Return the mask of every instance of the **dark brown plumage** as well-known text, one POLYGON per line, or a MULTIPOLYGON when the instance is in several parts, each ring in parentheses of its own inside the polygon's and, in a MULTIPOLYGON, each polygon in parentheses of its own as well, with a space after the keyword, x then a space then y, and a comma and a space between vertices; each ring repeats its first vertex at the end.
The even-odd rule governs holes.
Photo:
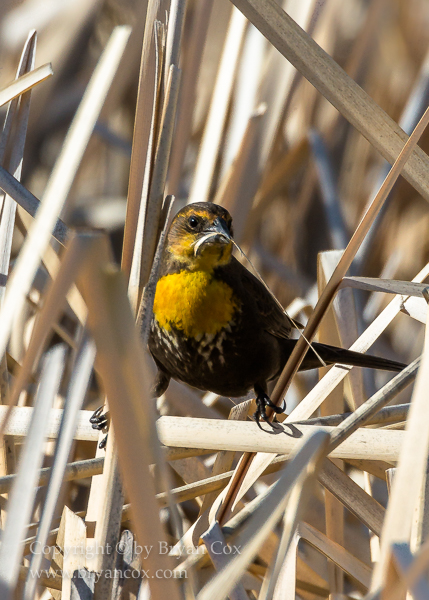
MULTIPOLYGON (((187 206, 177 214, 171 225, 163 255, 161 272, 156 291, 149 346, 158 368, 158 374, 154 387, 154 395, 158 397, 166 390, 171 377, 203 390, 207 390, 229 397, 242 396, 253 388, 257 395, 258 411, 255 419, 266 418, 265 406, 272 406, 267 395, 267 382, 279 376, 297 341, 289 338, 294 326, 261 282, 232 256, 232 234, 231 217, 224 208, 210 203, 198 203, 187 206)), ((396 362, 314 342, 315 350, 327 365, 336 363, 395 371, 400 370, 405 366, 396 362)), ((316 368, 321 366, 319 359, 310 348, 300 369, 316 368)))

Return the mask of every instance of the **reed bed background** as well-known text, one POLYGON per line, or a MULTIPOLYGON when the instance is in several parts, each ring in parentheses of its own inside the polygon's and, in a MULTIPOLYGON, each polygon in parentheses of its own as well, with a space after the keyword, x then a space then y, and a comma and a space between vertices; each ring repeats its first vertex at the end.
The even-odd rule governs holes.
POLYGON ((1 190, 0 255, 0 599, 84 600, 251 599, 429 598, 429 487, 427 481, 429 449, 429 337, 425 330, 429 292, 429 150, 427 133, 429 94, 429 5, 423 0, 232 0, 70 0, 66 2, 24 0, 0 5, 0 186, 1 190), (169 221, 179 208, 193 201, 213 201, 226 206, 234 218, 235 239, 291 316, 305 324, 304 334, 270 395, 277 404, 285 397, 287 408, 274 436, 260 431, 253 421, 254 400, 221 398, 174 382, 156 404, 149 394, 154 368, 146 346, 159 258, 169 221), (322 341, 399 360, 410 365, 396 376, 342 367, 295 374, 308 344, 316 335, 322 341), (92 429, 88 417, 107 401, 110 419, 107 447, 97 447, 105 435, 92 429))

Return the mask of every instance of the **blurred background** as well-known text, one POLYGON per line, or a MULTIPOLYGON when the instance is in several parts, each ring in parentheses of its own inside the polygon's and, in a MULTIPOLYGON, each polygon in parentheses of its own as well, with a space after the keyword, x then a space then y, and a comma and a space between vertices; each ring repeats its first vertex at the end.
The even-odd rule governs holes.
MULTIPOLYGON (((183 72, 175 134, 169 168, 167 191, 176 195, 175 211, 188 201, 212 200, 223 204, 232 212, 237 240, 285 307, 300 297, 309 308, 316 299, 317 254, 321 251, 344 248, 385 174, 387 165, 378 152, 299 74, 227 0, 187 0, 180 64, 183 72)), ((115 24, 130 24, 133 29, 122 65, 114 82, 71 191, 64 220, 72 225, 102 228, 110 231, 116 257, 120 261, 141 53, 147 2, 106 0, 32 0, 13 2, 3 1, 0 8, 0 88, 13 80, 27 32, 34 27, 38 33, 36 67, 51 61, 55 75, 34 90, 23 167, 23 183, 40 199, 69 127, 97 61, 115 24)), ((429 102, 429 4, 423 0, 285 0, 284 7, 405 131, 411 131, 429 102)), ((429 259, 429 207, 413 188, 401 178, 370 238, 355 262, 354 274, 410 280, 429 259)), ((390 353, 405 361, 414 358, 421 343, 420 325, 411 319, 400 319, 390 331, 390 353)), ((360 330, 371 321, 386 301, 380 293, 367 304, 368 296, 359 295, 360 330)), ((17 226, 12 254, 18 252, 22 239, 17 226)), ((427 134, 420 144, 428 151, 427 134)))

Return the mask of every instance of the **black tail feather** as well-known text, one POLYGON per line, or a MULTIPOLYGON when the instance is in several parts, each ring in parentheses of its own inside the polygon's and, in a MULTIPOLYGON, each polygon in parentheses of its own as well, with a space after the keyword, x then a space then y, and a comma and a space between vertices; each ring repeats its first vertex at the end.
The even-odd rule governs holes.
MULTIPOLYGON (((313 346, 317 353, 327 365, 337 364, 342 364, 396 372, 400 371, 406 367, 406 365, 392 360, 364 354, 340 348, 319 343, 313 342, 313 346)), ((306 370, 316 368, 323 366, 318 357, 310 347, 299 370, 306 370)), ((288 358, 298 340, 284 340, 285 344, 285 349, 288 358)))

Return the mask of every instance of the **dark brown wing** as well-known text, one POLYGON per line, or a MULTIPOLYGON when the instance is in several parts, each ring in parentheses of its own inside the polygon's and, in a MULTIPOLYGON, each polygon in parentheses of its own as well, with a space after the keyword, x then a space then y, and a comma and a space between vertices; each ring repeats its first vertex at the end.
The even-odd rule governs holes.
MULTIPOLYGON (((262 323, 264 329, 271 334, 279 338, 289 338, 292 329, 295 329, 295 326, 287 315, 280 308, 263 284, 251 273, 241 265, 241 276, 242 284, 247 293, 255 300, 262 323)), ((298 327, 301 324, 297 323, 298 327)))

